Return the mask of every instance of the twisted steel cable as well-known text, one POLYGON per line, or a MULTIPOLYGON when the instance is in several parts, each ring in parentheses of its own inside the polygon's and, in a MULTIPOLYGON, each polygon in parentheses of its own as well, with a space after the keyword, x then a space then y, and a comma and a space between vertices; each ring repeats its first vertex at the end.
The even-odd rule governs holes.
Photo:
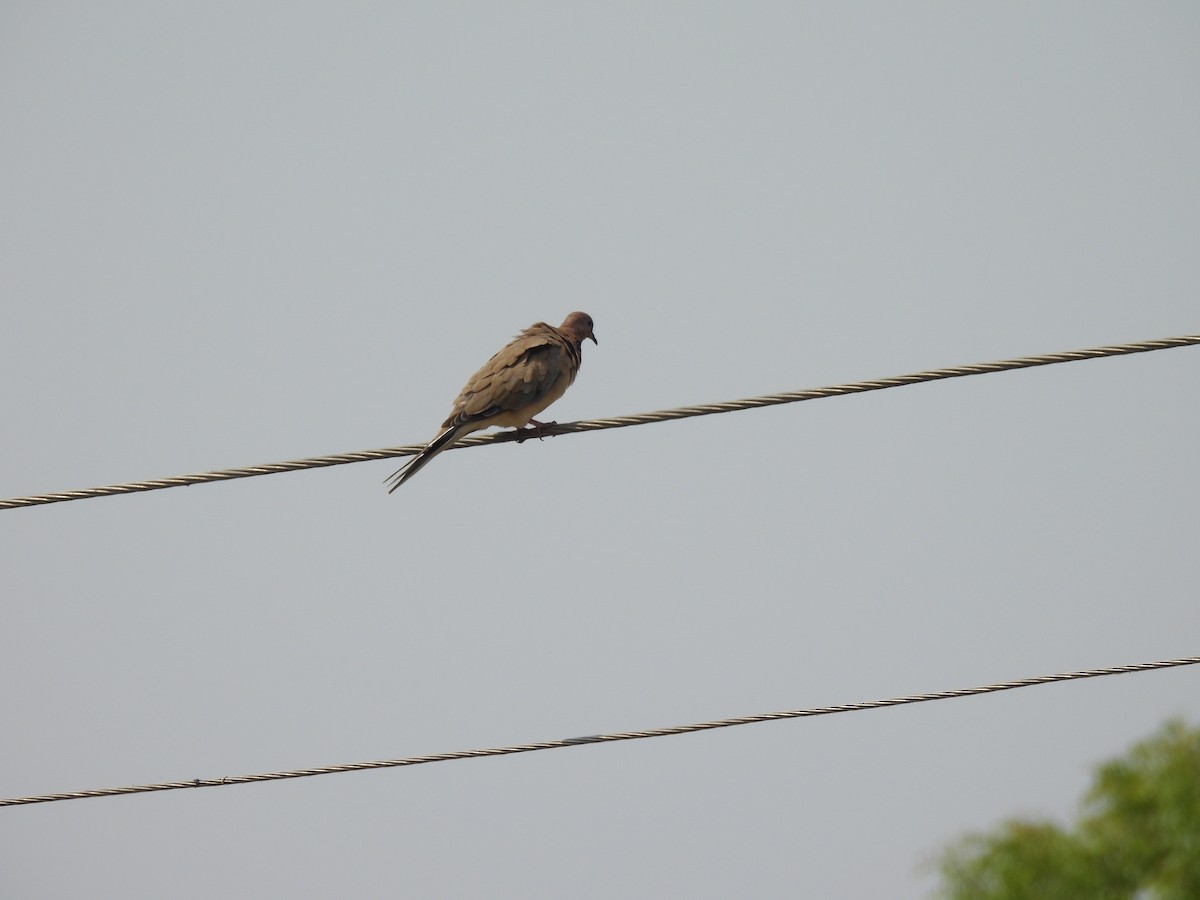
POLYGON ((1200 656, 1187 657, 1040 676, 979 686, 839 705, 751 715, 662 728, 594 735, 510 746, 450 752, 421 756, 209 779, 158 783, 0 799, 0 807, 27 805, 49 802, 205 787, 213 787, 290 779, 322 775, 505 755, 583 745, 669 736, 736 726, 865 710, 978 695, 1045 684, 1197 664, 1200 656))
MULTIPOLYGON (((698 405, 616 417, 587 420, 544 427, 541 436, 555 436, 634 426, 880 390, 960 377, 993 373, 1098 358, 1126 355, 1200 344, 1200 333, 1176 337, 1046 354, 992 362, 941 368, 888 378, 773 394, 732 401, 698 405)), ((54 493, 11 498, 0 501, 0 509, 10 509, 198 484, 413 455, 422 451, 424 443, 318 457, 54 493)), ((458 442, 452 449, 523 440, 528 435, 514 431, 468 437, 458 442)))

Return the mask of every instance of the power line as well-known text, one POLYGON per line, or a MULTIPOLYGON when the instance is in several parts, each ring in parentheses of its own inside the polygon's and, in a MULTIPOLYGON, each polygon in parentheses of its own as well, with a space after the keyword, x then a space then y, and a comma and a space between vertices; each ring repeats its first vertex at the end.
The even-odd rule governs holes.
MULTIPOLYGON (((1082 360, 1132 354, 1200 344, 1200 334, 1176 337, 929 370, 895 377, 816 388, 610 418, 586 420, 541 428, 542 436, 555 436, 634 426, 880 390, 960 377, 993 373, 1082 360)), ((417 444, 340 454, 54 493, 11 498, 0 501, 0 509, 20 508, 83 499, 147 491, 413 455, 421 451, 425 445, 417 444)), ((523 440, 528 435, 514 431, 469 437, 458 442, 452 449, 523 440)))
POLYGON ((1040 676, 980 686, 839 705, 751 715, 655 729, 603 734, 501 747, 450 752, 431 755, 210 779, 135 785, 124 787, 58 793, 0 800, 0 807, 204 787, 214 787, 289 779, 374 769, 391 768, 513 754, 593 744, 662 737, 736 726, 881 708, 978 695, 1045 684, 1198 664, 1200 656, 1180 658, 1040 676))

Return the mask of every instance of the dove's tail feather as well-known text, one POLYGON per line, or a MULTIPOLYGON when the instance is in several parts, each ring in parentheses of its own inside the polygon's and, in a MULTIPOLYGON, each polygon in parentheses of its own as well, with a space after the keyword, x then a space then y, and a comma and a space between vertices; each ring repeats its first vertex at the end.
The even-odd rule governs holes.
POLYGON ((459 424, 448 428, 437 436, 419 453, 414 456, 385 480, 385 483, 391 483, 388 493, 390 494, 420 470, 442 451, 452 446, 459 437, 468 430, 459 424))

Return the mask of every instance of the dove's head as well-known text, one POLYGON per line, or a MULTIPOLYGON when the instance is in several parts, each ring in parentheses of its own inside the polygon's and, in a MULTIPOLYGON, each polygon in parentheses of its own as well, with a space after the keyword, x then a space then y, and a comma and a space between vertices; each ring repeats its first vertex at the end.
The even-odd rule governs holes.
POLYGON ((576 343, 581 344, 583 340, 590 339, 598 346, 598 342, 593 333, 593 321, 591 316, 583 312, 576 311, 569 314, 560 326, 560 330, 571 337, 576 343))

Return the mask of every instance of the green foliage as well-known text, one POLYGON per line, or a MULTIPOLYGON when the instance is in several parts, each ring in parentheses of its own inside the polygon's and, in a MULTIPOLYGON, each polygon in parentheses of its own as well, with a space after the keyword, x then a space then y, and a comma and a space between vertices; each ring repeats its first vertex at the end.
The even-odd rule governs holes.
POLYGON ((1190 729, 1173 720, 1122 758, 1104 764, 1096 774, 1075 827, 1069 830, 1048 822, 1008 821, 989 833, 965 836, 946 850, 939 861, 942 878, 941 896, 950 900, 1186 900, 1200 899, 1200 728, 1190 729))

